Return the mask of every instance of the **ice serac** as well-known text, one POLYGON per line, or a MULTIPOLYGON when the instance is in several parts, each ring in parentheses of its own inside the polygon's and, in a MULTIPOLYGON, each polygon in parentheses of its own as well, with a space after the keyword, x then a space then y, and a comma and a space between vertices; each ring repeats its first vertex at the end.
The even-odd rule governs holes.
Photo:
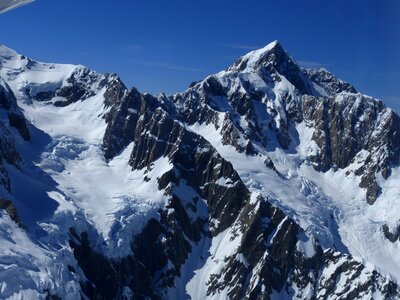
POLYGON ((400 131, 399 116, 378 100, 358 93, 353 86, 339 79, 324 69, 302 70, 279 43, 275 41, 238 59, 232 66, 191 85, 187 91, 170 96, 144 94, 133 88, 127 88, 116 74, 99 74, 82 66, 51 64, 36 62, 5 47, 0 46, 0 176, 0 291, 3 298, 56 299, 384 299, 399 299, 400 261, 396 256, 399 239, 398 194, 400 131))

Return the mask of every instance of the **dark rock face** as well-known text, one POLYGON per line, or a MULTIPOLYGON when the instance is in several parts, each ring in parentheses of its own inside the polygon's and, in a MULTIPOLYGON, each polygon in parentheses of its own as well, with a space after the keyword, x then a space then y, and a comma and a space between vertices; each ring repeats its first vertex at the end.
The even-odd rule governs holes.
POLYGON ((110 114, 117 116, 112 120, 122 120, 131 124, 122 126, 114 121, 109 123, 104 140, 106 157, 111 157, 132 141, 134 145, 130 159, 130 165, 135 169, 151 169, 154 162, 162 157, 167 157, 174 166, 174 169, 160 178, 160 188, 164 189, 170 184, 180 179, 186 181, 202 198, 207 200, 212 218, 217 218, 220 222, 219 231, 224 230, 232 221, 231 215, 236 216, 235 207, 239 208, 243 199, 248 198, 249 194, 231 164, 222 159, 219 155, 205 139, 187 130, 178 122, 172 119, 170 115, 163 109, 161 104, 157 107, 158 99, 147 95, 143 96, 132 90, 118 107, 117 112, 112 109, 110 114), (232 189, 216 184, 219 178, 224 178, 232 183, 234 187, 232 189), (109 152, 116 147, 111 143, 117 136, 128 137, 124 140, 118 139, 117 151, 109 152), (114 130, 121 130, 122 132, 117 134, 114 130))
POLYGON ((49 101, 56 96, 56 92, 51 90, 49 91, 44 91, 36 93, 33 97, 36 101, 42 102, 49 101))
POLYGON ((7 163, 16 167, 16 168, 20 168, 21 158, 16 148, 13 136, 11 132, 13 128, 17 129, 22 138, 26 141, 29 141, 30 135, 25 119, 20 109, 17 104, 15 96, 6 82, 4 82, 0 77, 0 113, 5 115, 3 116, 9 119, 0 120, 0 184, 4 186, 6 190, 10 192, 10 179, 4 164, 7 163))
POLYGON ((9 200, 1 199, 0 197, 0 209, 5 210, 10 217, 16 224, 21 225, 21 223, 18 217, 18 215, 16 209, 11 201, 9 200))
POLYGON ((362 175, 360 186, 366 188, 368 203, 373 204, 379 194, 380 188, 376 181, 376 175, 379 171, 386 180, 390 173, 390 166, 399 163, 400 139, 399 133, 400 127, 400 119, 398 115, 384 107, 383 102, 357 95, 346 95, 323 99, 307 96, 303 97, 303 104, 304 120, 315 129, 313 138, 321 150, 316 156, 311 158, 315 163, 315 167, 323 172, 333 168, 345 168, 357 159, 356 155, 362 151, 367 155, 362 166, 355 171, 357 175, 362 175))
POLYGON ((86 68, 77 68, 72 74, 66 81, 68 85, 63 86, 56 92, 56 96, 62 97, 67 100, 59 100, 53 103, 56 106, 66 106, 72 103, 76 102, 80 100, 84 100, 94 95, 95 93, 90 87, 94 82, 98 80, 98 75, 86 68))
POLYGON ((208 295, 211 295, 229 286, 230 290, 229 294, 230 299, 256 298, 262 295, 268 298, 273 290, 280 291, 283 287, 289 274, 294 269, 294 256, 299 228, 279 210, 270 206, 265 200, 260 198, 256 204, 247 204, 242 211, 239 218, 233 227, 236 234, 242 236, 240 246, 237 252, 243 255, 243 259, 238 260, 237 255, 227 258, 224 267, 219 274, 212 274, 209 284, 208 295), (257 283, 251 280, 255 269, 257 269, 259 279, 257 283), (267 252, 271 255, 265 256, 267 252))
POLYGON ((104 94, 105 103, 106 107, 110 106, 119 102, 127 91, 126 87, 121 80, 116 74, 110 74, 112 75, 105 74, 107 75, 103 76, 99 83, 99 88, 106 88, 106 90, 104 94))
POLYGON ((0 108, 4 109, 7 112, 10 126, 17 129, 24 140, 27 141, 30 139, 30 134, 26 122, 25 118, 23 114, 18 106, 17 101, 14 94, 6 82, 4 82, 0 77, 0 108))
POLYGON ((26 124, 26 122, 25 117, 21 114, 10 112, 9 114, 8 112, 9 123, 10 121, 10 126, 16 128, 19 132, 22 137, 25 141, 29 141, 30 139, 30 133, 26 124))
POLYGON ((0 146, 1 160, 2 162, 6 162, 10 164, 18 167, 18 166, 20 162, 20 158, 19 154, 16 149, 14 143, 14 141, 11 134, 6 127, 1 121, 0 124, 0 146))
POLYGON ((7 83, 5 83, 1 78, 0 83, 0 107, 6 110, 8 110, 12 108, 16 103, 16 100, 14 95, 9 87, 7 83))
POLYGON ((398 240, 400 239, 400 228, 398 225, 392 232, 389 228, 386 224, 382 226, 382 230, 384 234, 384 235, 390 242, 394 243, 398 240))
MULTIPOLYGON (((179 122, 175 121, 167 111, 171 108, 158 99, 149 95, 142 95, 135 90, 131 90, 118 101, 113 101, 114 104, 106 118, 108 125, 103 141, 105 156, 110 159, 123 150, 129 143, 135 142, 129 162, 133 169, 144 169, 151 170, 155 162, 162 157, 167 157, 172 165, 172 169, 157 179, 160 187, 170 198, 165 210, 159 210, 159 219, 151 219, 140 234, 134 237, 132 244, 132 257, 126 258, 131 266, 120 274, 114 274, 112 279, 121 282, 135 275, 127 284, 136 297, 149 297, 153 299, 162 299, 165 290, 174 286, 175 281, 181 274, 181 268, 192 252, 192 245, 226 230, 236 219, 244 203, 249 201, 250 195, 231 164, 222 159, 213 147, 203 138, 185 129, 179 122), (189 189, 195 194, 190 200, 182 190, 189 189), (229 183, 225 185, 217 183, 221 179, 229 183)), ((90 251, 83 247, 82 236, 71 241, 72 248, 76 249, 75 256, 80 261, 82 252, 90 251), (80 239, 79 243, 73 242, 80 239)), ((89 266, 81 265, 82 270, 92 283, 101 285, 101 281, 89 272, 89 266)), ((105 294, 93 287, 94 292, 84 292, 89 296, 105 294)), ((112 264, 114 269, 121 269, 120 265, 109 260, 107 264, 112 264)), ((114 290, 112 294, 104 296, 108 299, 118 294, 114 290)), ((90 267, 95 264, 89 261, 90 267)))
POLYGON ((140 107, 141 95, 137 90, 133 89, 122 98, 120 103, 113 101, 117 104, 112 107, 110 113, 105 117, 108 125, 103 139, 104 151, 106 159, 111 159, 122 151, 127 145, 134 140, 135 127, 138 120, 138 115, 140 107))
POLYGON ((352 85, 337 78, 331 73, 325 69, 321 68, 322 69, 303 69, 303 72, 314 82, 320 86, 323 87, 329 96, 334 96, 339 93, 343 92, 352 93, 357 93, 357 91, 352 85))
POLYGON ((114 299, 117 293, 120 283, 120 279, 119 275, 114 267, 113 262, 109 260, 101 254, 92 249, 89 243, 87 232, 79 234, 73 229, 70 229, 70 234, 71 238, 69 242, 79 266, 84 273, 88 281, 82 281, 80 284, 84 294, 91 299, 114 299))
POLYGON ((77 67, 73 72, 63 83, 50 85, 47 89, 31 95, 31 92, 29 92, 31 98, 37 101, 44 101, 48 102, 53 100, 52 104, 55 106, 63 107, 75 102, 82 101, 99 93, 105 88, 104 94, 105 104, 106 107, 110 106, 114 103, 119 101, 127 90, 127 89, 118 76, 114 74, 106 74, 102 75, 83 67, 77 67))
POLYGON ((259 203, 247 206, 243 210, 237 222, 233 227, 242 233, 241 243, 237 253, 243 256, 239 260, 236 254, 226 259, 224 266, 220 273, 211 275, 207 294, 212 295, 228 286, 228 295, 230 299, 269 299, 274 291, 286 291, 290 298, 301 299, 307 298, 303 291, 308 290, 311 292, 306 296, 312 299, 326 299, 331 296, 337 299, 356 299, 361 298, 369 291, 378 289, 385 299, 395 298, 399 290, 398 286, 394 283, 385 279, 375 271, 371 272, 349 255, 340 254, 331 250, 324 251, 316 240, 308 240, 299 226, 277 209, 270 206, 264 199, 259 199, 259 203), (339 277, 346 273, 347 283, 356 282, 361 274, 368 276, 368 280, 360 282, 355 288, 345 284, 344 288, 339 285, 339 277), (313 253, 304 253, 298 245, 305 242, 309 244, 313 253), (333 270, 333 274, 329 273, 333 270))
POLYGON ((10 180, 9 176, 5 167, 5 162, 14 166, 19 169, 21 160, 19 153, 17 151, 11 134, 3 122, 0 121, 0 184, 4 186, 6 190, 10 192, 11 185, 10 184, 10 180))
POLYGON ((345 255, 333 252, 332 249, 323 253, 325 268, 334 266, 335 270, 332 275, 321 279, 318 291, 318 298, 325 299, 334 294, 337 299, 355 299, 363 297, 370 291, 377 291, 381 293, 384 299, 395 299, 398 297, 399 287, 394 283, 390 281, 385 281, 385 279, 375 271, 365 273, 369 279, 364 282, 359 284, 353 289, 351 288, 350 283, 354 282, 366 271, 366 267, 358 261, 354 261, 350 255, 345 255), (335 286, 336 285, 342 273, 347 273, 346 282, 343 289, 339 292, 335 292, 335 286))
MULTIPOLYGON (((119 130, 128 131, 117 136, 127 137, 118 147, 124 146, 133 141, 134 145, 129 162, 133 169, 151 169, 154 162, 162 157, 168 157, 180 179, 184 180, 208 203, 211 217, 219 220, 220 224, 216 231, 224 230, 232 221, 244 199, 249 197, 249 193, 230 163, 226 162, 220 156, 205 139, 187 130, 170 116, 160 103, 157 108, 158 99, 147 95, 141 96, 137 92, 125 99, 119 109, 117 118, 131 123, 123 126, 113 122, 109 123, 104 140, 106 157, 113 157, 109 152, 112 148, 110 144, 117 135, 112 131, 119 130), (233 183, 233 188, 227 188, 216 183, 221 177, 233 183), (130 104, 128 108, 124 106, 130 104)), ((166 188, 174 176, 172 172, 167 174, 169 181, 164 177, 160 178, 161 188, 166 188)))

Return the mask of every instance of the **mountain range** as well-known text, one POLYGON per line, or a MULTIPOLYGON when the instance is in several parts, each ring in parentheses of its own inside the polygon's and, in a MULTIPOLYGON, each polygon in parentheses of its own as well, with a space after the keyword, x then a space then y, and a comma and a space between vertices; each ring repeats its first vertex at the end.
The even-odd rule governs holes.
POLYGON ((0 46, 0 299, 400 299, 400 255, 400 203, 400 117, 380 101, 359 92, 351 84, 337 78, 326 69, 302 69, 278 42, 274 41, 265 47, 246 54, 225 70, 192 84, 186 91, 172 95, 151 95, 126 86, 116 74, 99 74, 81 65, 66 65, 37 62, 4 46, 0 46))

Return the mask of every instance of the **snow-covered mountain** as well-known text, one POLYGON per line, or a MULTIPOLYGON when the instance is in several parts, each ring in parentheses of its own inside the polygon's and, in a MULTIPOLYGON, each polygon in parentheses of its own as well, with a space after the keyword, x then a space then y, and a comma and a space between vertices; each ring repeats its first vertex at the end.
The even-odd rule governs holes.
POLYGON ((400 258, 397 254, 400 244, 400 205, 397 200, 400 193, 400 117, 380 101, 358 93, 352 85, 337 78, 325 69, 302 70, 277 41, 264 48, 248 53, 224 71, 192 84, 187 91, 172 96, 143 94, 134 88, 128 89, 117 75, 96 73, 82 66, 39 63, 0 45, 0 299, 400 299, 400 258))

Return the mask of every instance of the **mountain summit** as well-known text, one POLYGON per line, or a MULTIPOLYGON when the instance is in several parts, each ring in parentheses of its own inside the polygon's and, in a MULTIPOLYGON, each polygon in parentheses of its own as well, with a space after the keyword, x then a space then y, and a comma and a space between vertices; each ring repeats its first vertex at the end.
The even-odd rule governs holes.
POLYGON ((233 65, 192 85, 185 91, 171 96, 143 94, 134 88, 128 89, 116 74, 99 74, 83 66, 40 63, 0 46, 0 292, 3 299, 346 299, 399 299, 400 261, 397 254, 400 241, 399 227, 400 125, 399 116, 380 101, 359 93, 352 85, 337 78, 325 69, 301 69, 279 43, 275 41, 238 59, 233 65))

